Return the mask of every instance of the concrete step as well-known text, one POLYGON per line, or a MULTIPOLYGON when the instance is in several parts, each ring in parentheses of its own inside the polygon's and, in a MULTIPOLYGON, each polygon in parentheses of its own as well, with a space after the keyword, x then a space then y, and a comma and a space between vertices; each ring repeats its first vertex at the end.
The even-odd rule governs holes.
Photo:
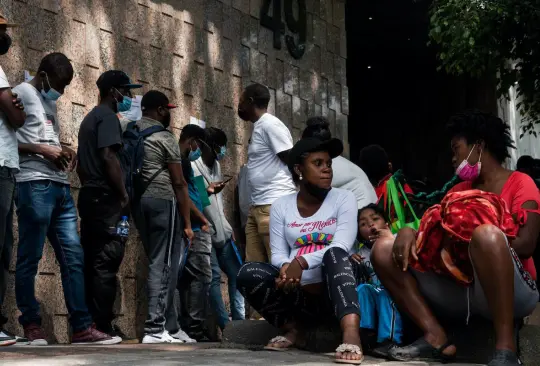
MULTIPOLYGON (((455 320, 450 324, 444 324, 446 330, 458 349, 458 362, 464 363, 487 364, 493 354, 495 337, 492 324, 484 320, 472 318, 468 325, 456 324, 455 320)), ((230 344, 243 346, 249 349, 260 349, 272 338, 278 335, 277 329, 263 320, 245 320, 230 322, 225 329, 223 335, 223 342, 230 344)), ((309 331, 307 335, 307 351, 326 353, 334 351, 341 341, 339 325, 335 324, 323 325, 309 331)), ((519 332, 519 343, 522 361, 528 366, 540 366, 540 326, 532 325, 524 325, 519 332)), ((406 335, 407 343, 415 339, 420 334, 413 331, 406 335)))

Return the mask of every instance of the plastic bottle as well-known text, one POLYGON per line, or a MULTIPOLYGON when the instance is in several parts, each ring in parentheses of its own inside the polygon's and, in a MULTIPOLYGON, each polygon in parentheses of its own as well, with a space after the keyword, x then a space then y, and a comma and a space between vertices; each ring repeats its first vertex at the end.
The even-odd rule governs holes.
POLYGON ((129 224, 127 216, 123 216, 120 222, 117 224, 116 231, 117 236, 127 238, 129 234, 129 224))

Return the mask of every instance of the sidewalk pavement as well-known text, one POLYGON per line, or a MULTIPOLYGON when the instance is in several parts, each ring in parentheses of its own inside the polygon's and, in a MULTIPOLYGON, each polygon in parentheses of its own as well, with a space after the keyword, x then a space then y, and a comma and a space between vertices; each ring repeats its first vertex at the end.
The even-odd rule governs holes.
MULTIPOLYGON (((37 365, 60 366, 92 365, 133 366, 151 365, 160 366, 170 366, 174 365, 189 366, 218 365, 222 366, 253 365, 270 366, 277 365, 312 366, 332 366, 336 365, 330 355, 316 354, 293 350, 284 352, 258 351, 252 351, 244 349, 225 348, 219 343, 204 343, 195 345, 145 345, 139 344, 104 346, 82 346, 60 345, 41 347, 19 346, 0 347, 0 364, 4 366, 33 366, 37 365)), ((420 362, 412 362, 408 363, 392 362, 367 357, 362 365, 377 366, 377 365, 390 366, 400 365, 421 366, 439 365, 420 362)), ((464 364, 451 364, 455 366, 473 366, 464 364)))

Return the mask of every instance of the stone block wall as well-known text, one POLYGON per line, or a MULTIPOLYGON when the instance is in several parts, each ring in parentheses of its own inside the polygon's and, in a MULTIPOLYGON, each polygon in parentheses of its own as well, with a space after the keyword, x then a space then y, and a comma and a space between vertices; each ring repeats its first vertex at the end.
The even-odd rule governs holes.
MULTIPOLYGON (((265 83, 270 89, 272 97, 270 112, 278 116, 290 129, 295 140, 299 138, 307 116, 324 115, 331 121, 334 134, 345 141, 347 155, 348 91, 346 84, 346 59, 345 0, 307 0, 307 43, 305 55, 299 61, 291 57, 282 38, 282 50, 273 48, 273 31, 260 25, 260 10, 264 0, 0 0, 0 11, 10 20, 21 25, 10 31, 14 43, 8 54, 0 57, 0 63, 13 86, 23 81, 23 70, 36 71, 42 57, 52 51, 64 52, 74 64, 75 77, 58 104, 59 120, 61 124, 61 141, 76 148, 78 128, 83 118, 98 102, 98 92, 95 83, 99 75, 107 69, 123 69, 134 80, 145 85, 140 94, 152 89, 162 90, 179 108, 172 112, 172 128, 176 135, 192 116, 206 121, 207 125, 223 128, 229 137, 228 156, 223 162, 223 174, 236 175, 241 165, 247 161, 247 146, 252 126, 237 118, 236 107, 243 88, 253 82, 265 83)), ((145 315, 145 292, 146 260, 136 233, 133 229, 120 272, 116 309, 119 326, 130 336, 140 335, 145 315)), ((65 343, 69 341, 69 323, 63 296, 59 270, 52 248, 47 243, 36 279, 36 293, 41 305, 43 320, 51 341, 65 343)), ((10 272, 9 290, 3 308, 10 319, 7 329, 18 334, 23 330, 18 326, 14 290, 14 275, 16 252, 15 247, 10 272)), ((225 191, 226 212, 232 218, 234 184, 229 184, 225 191)), ((76 200, 80 184, 74 175, 72 179, 73 193, 76 200)))

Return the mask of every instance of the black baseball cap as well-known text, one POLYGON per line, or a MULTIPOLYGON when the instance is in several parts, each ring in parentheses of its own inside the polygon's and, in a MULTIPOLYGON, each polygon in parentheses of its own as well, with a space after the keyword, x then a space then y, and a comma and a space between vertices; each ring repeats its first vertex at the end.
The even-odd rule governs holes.
POLYGON ((343 144, 340 140, 336 138, 332 138, 328 140, 324 141, 317 138, 303 138, 298 141, 293 147, 290 151, 288 157, 288 168, 292 173, 295 165, 301 163, 301 156, 306 153, 317 152, 323 151, 328 152, 332 159, 340 155, 343 151, 343 144))
POLYGON ((162 107, 169 109, 177 108, 177 106, 170 103, 168 97, 163 93, 159 91, 155 90, 151 90, 144 95, 141 101, 141 108, 143 111, 148 110, 153 110, 162 107))
POLYGON ((133 84, 130 79, 128 75, 124 72, 120 70, 109 70, 100 75, 96 83, 96 84, 100 90, 108 90, 112 88, 123 88, 134 89, 141 88, 143 84, 133 84))

